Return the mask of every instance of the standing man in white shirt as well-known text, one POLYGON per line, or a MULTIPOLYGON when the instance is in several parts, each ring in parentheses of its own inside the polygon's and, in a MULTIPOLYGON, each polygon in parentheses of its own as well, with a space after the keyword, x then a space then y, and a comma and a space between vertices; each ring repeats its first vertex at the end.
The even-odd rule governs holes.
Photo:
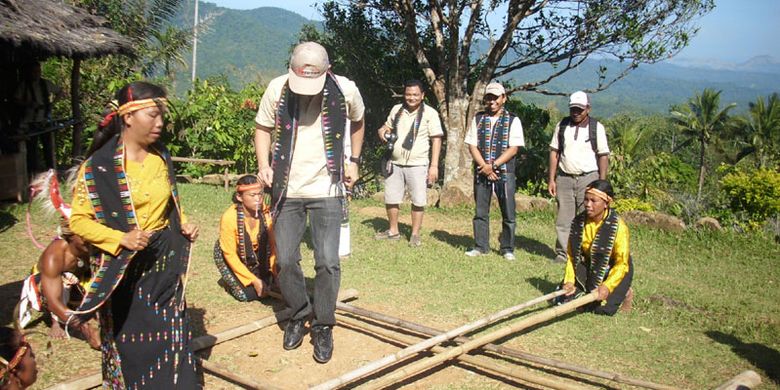
POLYGON ((497 82, 491 82, 485 89, 483 100, 485 111, 477 113, 464 140, 474 161, 475 172, 474 177, 474 193, 476 208, 473 223, 475 246, 464 254, 474 257, 489 253, 489 212, 492 193, 496 194, 502 217, 502 230, 499 237, 500 253, 507 260, 512 261, 516 258, 514 254, 516 217, 515 200, 516 179, 515 174, 515 157, 520 147, 524 146, 523 130, 520 120, 513 114, 504 108, 507 98, 503 85, 497 82))
POLYGON ((549 194, 557 198, 558 208, 556 222, 557 241, 555 250, 556 256, 554 262, 566 264, 569 233, 572 221, 582 209, 587 185, 598 179, 606 180, 610 153, 604 126, 589 115, 591 107, 588 95, 581 90, 571 94, 569 105, 570 115, 562 120, 555 129, 550 145, 548 187, 549 194))

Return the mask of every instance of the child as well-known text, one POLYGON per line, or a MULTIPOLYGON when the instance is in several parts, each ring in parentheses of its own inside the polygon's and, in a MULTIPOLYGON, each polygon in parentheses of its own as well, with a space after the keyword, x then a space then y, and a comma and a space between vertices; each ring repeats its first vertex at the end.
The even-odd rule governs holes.
POLYGON ((14 329, 3 326, 0 330, 0 390, 16 390, 25 389, 32 385, 36 380, 38 371, 35 356, 30 345, 26 342, 23 335, 18 331, 14 329))
POLYGON ((264 201, 264 187, 255 175, 244 175, 238 181, 236 191, 232 199, 234 203, 224 212, 220 222, 220 237, 214 247, 214 259, 221 276, 220 282, 234 298, 242 302, 256 300, 267 295, 270 288, 276 277, 274 241, 270 208, 264 201))

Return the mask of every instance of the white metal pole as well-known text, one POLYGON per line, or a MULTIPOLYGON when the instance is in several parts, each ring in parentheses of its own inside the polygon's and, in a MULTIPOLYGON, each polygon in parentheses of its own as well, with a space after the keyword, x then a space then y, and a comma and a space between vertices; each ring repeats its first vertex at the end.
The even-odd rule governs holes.
POLYGON ((199 11, 198 13, 199 0, 195 0, 194 15, 193 39, 192 62, 192 73, 191 80, 194 86, 196 76, 197 60, 197 51, 198 35, 198 31, 199 11))

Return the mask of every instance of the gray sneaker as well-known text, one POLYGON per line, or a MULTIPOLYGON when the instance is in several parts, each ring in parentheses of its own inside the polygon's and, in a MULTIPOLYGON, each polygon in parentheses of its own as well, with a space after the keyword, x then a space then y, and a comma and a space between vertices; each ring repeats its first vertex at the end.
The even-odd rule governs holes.
POLYGON ((469 257, 476 257, 484 255, 485 253, 482 252, 477 249, 472 249, 470 250, 465 252, 465 255, 469 257))
POLYGON ((503 256, 506 260, 511 261, 517 260, 514 254, 510 252, 507 252, 503 254, 503 256))
POLYGON ((374 238, 376 239, 374 240, 400 240, 401 237, 399 233, 392 234, 389 230, 381 232, 375 234, 374 238))
POLYGON ((420 247, 422 244, 421 239, 419 235, 412 235, 410 238, 409 242, 409 246, 412 247, 420 247))

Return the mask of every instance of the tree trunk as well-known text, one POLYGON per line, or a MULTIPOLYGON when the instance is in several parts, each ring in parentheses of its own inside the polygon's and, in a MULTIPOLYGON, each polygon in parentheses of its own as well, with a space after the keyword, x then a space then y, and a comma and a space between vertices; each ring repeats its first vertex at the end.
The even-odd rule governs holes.
POLYGON ((700 161, 699 179, 698 183, 697 200, 697 204, 700 200, 704 182, 705 172, 705 157, 706 143, 703 138, 701 138, 700 161))
POLYGON ((456 186, 460 188, 471 188, 472 177, 472 173, 470 169, 471 157, 466 148, 464 140, 468 127, 469 120, 467 118, 469 114, 468 106, 469 102, 468 97, 464 97, 450 100, 446 105, 447 109, 442 113, 447 133, 445 168, 443 177, 445 187, 452 186, 456 186))
POLYGON ((73 147, 72 152, 72 157, 74 164, 78 157, 82 155, 83 146, 82 143, 82 135, 84 127, 80 105, 80 69, 81 59, 74 59, 71 75, 71 100, 72 116, 74 121, 72 135, 72 143, 73 147))

